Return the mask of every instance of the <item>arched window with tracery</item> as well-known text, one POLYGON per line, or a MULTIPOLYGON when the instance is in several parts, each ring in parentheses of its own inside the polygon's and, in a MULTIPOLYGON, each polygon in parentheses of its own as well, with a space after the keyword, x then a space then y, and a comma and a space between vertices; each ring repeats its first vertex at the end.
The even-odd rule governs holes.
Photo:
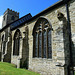
POLYGON ((52 28, 50 22, 45 18, 42 17, 38 19, 34 27, 33 32, 33 57, 44 58, 52 58, 52 49, 51 38, 51 34, 52 28))
POLYGON ((13 55, 19 55, 20 45, 20 43, 21 33, 19 29, 17 29, 14 35, 14 46, 13 51, 13 55))

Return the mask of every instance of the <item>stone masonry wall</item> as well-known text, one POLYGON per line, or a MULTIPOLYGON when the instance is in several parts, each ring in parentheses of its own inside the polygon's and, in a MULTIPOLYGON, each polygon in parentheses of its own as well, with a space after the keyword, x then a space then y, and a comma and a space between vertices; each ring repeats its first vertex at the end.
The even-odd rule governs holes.
POLYGON ((14 37, 15 31, 18 29, 13 30, 12 33, 12 50, 11 59, 11 63, 12 63, 20 67, 23 67, 28 68, 28 64, 29 58, 28 60, 29 55, 29 51, 28 38, 28 27, 25 25, 22 27, 17 28, 20 30, 22 36, 20 42, 21 42, 20 45, 19 56, 15 55, 13 55, 13 49, 14 45, 13 47, 14 41, 14 37))
MULTIPOLYGON (((63 24, 60 24, 62 23, 58 20, 57 16, 57 12, 59 11, 63 13, 65 18, 66 18, 66 10, 65 6, 62 6, 52 11, 47 13, 47 14, 41 16, 43 16, 47 18, 49 19, 47 20, 50 20, 53 30, 52 33, 52 59, 40 58, 33 58, 33 35, 32 37, 33 28, 37 20, 34 21, 28 24, 29 30, 29 69, 33 71, 41 73, 43 75, 65 75, 63 74, 67 75, 68 74, 64 71, 64 67, 55 66, 58 64, 65 65, 66 62, 65 61, 64 44, 64 40, 63 36, 64 38, 63 28, 63 24)), ((66 51, 68 52, 68 45, 66 51)), ((66 43, 68 41, 67 39, 66 43)))
MULTIPOLYGON (((12 42, 7 45, 13 48, 8 48, 8 55, 10 51, 11 53, 11 63, 16 64, 18 68, 19 67, 24 66, 30 70, 37 72, 38 72, 42 75, 68 75, 67 72, 67 67, 69 63, 69 42, 67 24, 67 16, 66 9, 65 5, 63 5, 61 6, 60 7, 53 10, 43 15, 42 16, 47 18, 50 22, 52 26, 53 30, 52 32, 51 30, 52 36, 52 41, 51 39, 52 45, 52 59, 42 58, 33 58, 33 34, 32 36, 34 25, 35 27, 35 24, 40 16, 36 19, 32 21, 27 23, 22 26, 12 31, 11 32, 12 38, 11 36, 12 42), (20 47, 19 56, 17 56, 13 55, 13 50, 14 38, 13 40, 15 32, 18 29, 21 31, 22 38, 21 36, 20 42, 21 40, 20 45, 20 47), (58 12, 61 12, 64 16, 62 20, 60 20, 57 18, 58 12), (62 67, 57 66, 59 65, 62 67), (12 49, 12 53, 11 51, 12 49)), ((75 25, 74 27, 75 21, 74 23, 75 19, 75 11, 74 11, 75 9, 74 4, 75 6, 75 1, 73 0, 70 3, 69 1, 69 6, 70 16, 71 24, 72 40, 72 44, 73 60, 75 57, 75 31, 75 25)), ((5 32, 8 32, 7 29, 5 30, 1 33, 1 37, 4 33, 5 35, 5 32)), ((7 60, 7 57, 10 57, 8 56, 5 56, 5 60, 7 60)), ((6 35, 6 41, 7 39, 7 33, 6 35)), ((75 61, 73 61, 74 63, 74 67, 75 65, 75 61)))
POLYGON ((74 67, 75 65, 75 0, 73 0, 69 3, 69 7, 70 17, 71 29, 72 39, 72 49, 73 61, 74 67))
POLYGON ((2 32, 1 33, 1 61, 7 62, 11 62, 11 46, 12 48, 11 41, 12 43, 11 39, 11 35, 9 38, 8 36, 10 29, 9 31, 10 27, 9 27, 2 32), (3 53, 2 48, 3 50, 3 45, 2 38, 3 34, 4 36, 5 47, 4 54, 3 53))
MULTIPOLYGON (((49 19, 52 25, 53 30, 52 33, 52 59, 38 58, 33 58, 33 35, 32 37, 33 28, 37 20, 34 21, 28 24, 29 30, 29 69, 34 71, 37 72, 41 73, 43 75, 67 75, 67 67, 69 63, 69 57, 70 59, 69 54, 69 38, 68 33, 69 35, 68 31, 67 16, 66 9, 65 5, 62 6, 52 11, 47 13, 47 14, 41 16, 43 16, 49 19), (57 18, 57 13, 58 11, 62 13, 63 15, 64 13, 64 17, 63 21, 59 21, 57 18), (64 65, 62 66, 64 67, 55 66, 58 64, 64 65)), ((74 11, 75 7, 74 6, 75 4, 74 0, 70 2, 69 5, 70 15, 72 27, 72 40, 74 44, 75 37, 74 39, 75 35, 74 37, 75 32, 74 29, 75 29, 74 26, 75 23, 74 22, 75 18, 74 17, 75 12, 74 11)), ((74 55, 73 53, 73 58, 75 57, 75 55, 74 57, 75 52, 73 49, 74 55)), ((74 45, 73 46, 74 48, 74 45)))

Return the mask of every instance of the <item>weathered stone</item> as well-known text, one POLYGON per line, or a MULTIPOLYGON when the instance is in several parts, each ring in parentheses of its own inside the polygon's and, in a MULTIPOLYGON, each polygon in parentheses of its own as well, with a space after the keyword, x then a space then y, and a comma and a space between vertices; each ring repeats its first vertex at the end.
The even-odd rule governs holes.
MULTIPOLYGON (((45 14, 43 14, 35 19, 33 19, 33 20, 23 24, 22 26, 19 26, 15 29, 11 30, 10 27, 9 27, 5 29, 1 32, 0 33, 0 48, 1 48, 0 50, 1 60, 6 62, 10 62, 18 66, 17 67, 17 68, 22 67, 28 68, 28 69, 33 71, 36 72, 40 73, 42 75, 68 75, 67 72, 68 74, 67 68, 69 64, 70 60, 69 38, 69 33, 67 21, 67 14, 65 5, 64 4, 60 6, 59 7, 54 9, 51 11, 49 11, 45 14), (53 30, 51 32, 51 38, 52 54, 52 58, 39 58, 37 57, 33 58, 33 44, 34 46, 33 39, 34 41, 33 35, 33 31, 36 24, 39 18, 41 18, 42 15, 43 17, 43 18, 47 19, 51 24, 53 30), (21 33, 20 40, 19 55, 15 55, 13 54, 14 50, 14 37, 17 30, 18 29, 19 29, 21 33), (3 54, 2 43, 3 43, 2 41, 2 37, 4 34, 4 41, 7 42, 8 42, 7 49, 6 48, 7 53, 5 54, 3 54), (61 18, 61 20, 57 17, 58 11, 62 13, 64 15, 61 18), (10 36, 7 35, 11 34, 10 35, 10 36)), ((72 46, 72 51, 73 67, 75 64, 75 59, 74 61, 75 57, 75 15, 74 17, 75 13, 75 0, 73 0, 69 2, 69 9, 71 24, 71 28, 72 40, 71 38, 72 46)))

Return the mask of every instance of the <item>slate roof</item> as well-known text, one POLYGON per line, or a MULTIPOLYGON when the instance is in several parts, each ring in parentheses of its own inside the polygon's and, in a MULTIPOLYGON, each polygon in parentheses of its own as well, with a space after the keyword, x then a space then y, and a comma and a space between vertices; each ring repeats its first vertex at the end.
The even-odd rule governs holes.
POLYGON ((11 30, 18 26, 19 26, 33 17, 31 15, 30 13, 21 18, 10 24, 10 26, 11 30))

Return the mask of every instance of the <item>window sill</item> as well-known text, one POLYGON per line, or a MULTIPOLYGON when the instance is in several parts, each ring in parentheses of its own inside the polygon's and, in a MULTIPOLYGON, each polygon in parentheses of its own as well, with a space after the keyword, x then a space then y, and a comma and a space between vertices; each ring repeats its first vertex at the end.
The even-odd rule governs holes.
POLYGON ((48 58, 39 58, 35 57, 31 59, 36 60, 43 60, 52 61, 54 59, 48 58))

